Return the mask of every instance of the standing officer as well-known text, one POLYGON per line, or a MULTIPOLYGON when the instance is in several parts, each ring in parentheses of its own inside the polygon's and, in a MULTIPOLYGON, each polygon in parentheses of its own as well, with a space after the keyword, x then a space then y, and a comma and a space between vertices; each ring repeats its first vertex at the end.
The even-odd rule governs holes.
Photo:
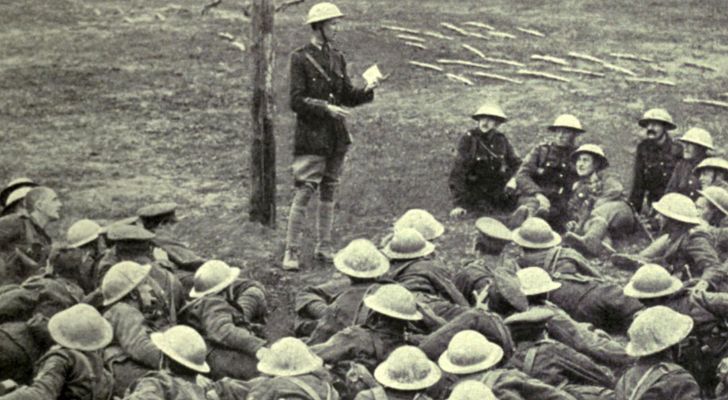
POLYGON ((453 217, 459 217, 470 211, 488 212, 494 209, 510 209, 514 204, 514 199, 505 192, 505 185, 514 174, 522 162, 505 135, 498 130, 499 126, 508 120, 500 106, 494 103, 485 103, 471 117, 477 121, 477 127, 468 131, 459 141, 456 159, 449 176, 449 187, 453 197, 454 207, 449 214, 453 217))
POLYGON ((296 188, 289 214, 283 269, 294 270, 299 268, 300 243, 307 205, 318 188, 320 199, 317 224, 317 245, 314 255, 329 262, 333 257, 331 235, 334 207, 334 192, 341 174, 346 153, 351 142, 344 119, 351 114, 345 107, 352 107, 371 102, 374 96, 373 90, 378 84, 377 80, 369 83, 363 88, 353 88, 346 71, 346 63, 342 54, 331 46, 338 30, 337 22, 343 15, 337 6, 331 3, 324 2, 315 5, 310 9, 306 23, 311 26, 313 33, 309 43, 293 51, 290 62, 290 105, 297 117, 294 144, 294 158, 292 167, 296 188))
POLYGON ((572 185, 576 180, 577 176, 571 162, 572 153, 576 150, 575 145, 576 136, 584 132, 581 123, 574 115, 565 114, 558 117, 548 129, 556 134, 555 140, 540 144, 529 152, 516 175, 517 192, 519 196, 519 207, 512 216, 510 223, 512 228, 519 226, 527 217, 535 215, 544 217, 557 229, 561 230, 564 220, 566 205, 569 198, 572 185))
POLYGON ((668 133, 669 129, 673 131, 676 127, 669 113, 663 109, 656 108, 648 110, 639 121, 639 125, 646 129, 646 138, 638 144, 635 158, 632 188, 629 201, 637 212, 641 212, 645 196, 649 204, 659 200, 664 193, 675 165, 682 155, 682 147, 673 141, 668 133))

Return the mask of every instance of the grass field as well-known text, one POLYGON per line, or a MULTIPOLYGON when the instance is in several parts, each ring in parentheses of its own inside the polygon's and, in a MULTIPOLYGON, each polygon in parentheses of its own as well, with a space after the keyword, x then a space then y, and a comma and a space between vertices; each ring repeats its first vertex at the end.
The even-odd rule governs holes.
MULTIPOLYGON (((35 0, 0 4, 0 118, 3 146, 2 181, 25 175, 58 189, 65 202, 65 218, 53 228, 57 238, 75 219, 86 217, 107 220, 126 216, 150 201, 173 200, 181 205, 182 220, 174 232, 202 254, 247 266, 247 273, 269 284, 274 295, 273 336, 284 335, 290 327, 290 300, 299 284, 324 280, 331 272, 311 267, 298 274, 282 276, 275 265, 280 258, 292 183, 287 167, 291 159, 293 114, 287 107, 287 53, 308 41, 309 30, 301 24, 311 0, 277 15, 276 126, 278 149, 278 226, 274 231, 247 222, 249 106, 251 91, 248 69, 249 56, 217 35, 225 31, 247 45, 250 25, 239 3, 228 0, 205 16, 199 16, 203 3, 190 1, 35 0)), ((406 208, 427 208, 444 221, 451 204, 445 181, 457 139, 472 123, 468 116, 485 98, 498 100, 512 120, 502 127, 522 154, 547 135, 544 128, 560 113, 576 114, 588 131, 580 141, 603 144, 615 170, 628 186, 634 147, 641 135, 636 121, 646 108, 661 106, 673 112, 680 134, 693 125, 708 128, 721 148, 725 148, 728 110, 682 103, 683 97, 716 98, 728 91, 728 17, 723 0, 560 0, 420 1, 342 0, 337 2, 346 14, 338 47, 345 52, 353 79, 374 62, 393 75, 377 93, 375 103, 356 109, 349 123, 354 140, 340 192, 335 236, 340 247, 355 237, 378 237, 406 208), (479 59, 460 46, 469 43, 491 56, 524 62, 528 68, 557 73, 573 80, 569 83, 527 78, 520 85, 473 77, 475 87, 445 79, 442 74, 409 66, 408 59, 433 63, 439 58, 479 59), (647 77, 673 80, 676 87, 627 82, 622 74, 566 56, 571 51, 591 54, 647 77), (453 37, 452 41, 428 38, 428 51, 407 47, 383 24, 435 30, 453 37), (516 39, 462 37, 439 26, 446 21, 485 35, 486 31, 462 24, 467 21, 478 21, 515 35, 516 39), (531 60, 531 54, 546 54, 566 59, 574 67, 605 73, 605 78, 590 78, 557 71, 559 66, 531 60), (630 53, 653 58, 653 63, 616 59, 609 53, 630 53), (717 72, 685 66, 684 61, 713 65, 717 72), (518 26, 545 33, 544 39, 517 31, 518 26)), ((438 243, 442 258, 457 267, 469 246, 473 220, 448 222, 449 234, 438 243)), ((514 67, 495 64, 490 72, 516 77, 514 67)), ((447 72, 464 73, 466 68, 448 67, 447 72)))

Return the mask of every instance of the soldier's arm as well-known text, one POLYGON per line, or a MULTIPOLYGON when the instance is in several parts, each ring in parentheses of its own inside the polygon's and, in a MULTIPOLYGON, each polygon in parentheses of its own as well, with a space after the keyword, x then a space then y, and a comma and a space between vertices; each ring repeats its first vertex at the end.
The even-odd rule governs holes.
POLYGON ((290 97, 289 101, 291 109, 297 114, 315 116, 321 118, 329 115, 327 109, 328 103, 324 100, 307 97, 308 91, 308 78, 306 74, 305 62, 309 62, 302 52, 297 51, 292 53, 290 60, 290 85, 289 89, 290 97))
POLYGON ((115 340, 129 357, 135 361, 151 369, 158 368, 162 355, 159 349, 151 342, 149 329, 144 325, 144 316, 140 311, 124 303, 117 303, 103 315, 112 326, 115 340))
POLYGON ((374 357, 374 348, 371 342, 371 338, 367 337, 361 329, 357 327, 351 327, 337 333, 324 343, 311 346, 312 351, 324 360, 324 362, 331 365, 343 361, 353 361, 357 356, 374 357))
POLYGON ((508 168, 508 174, 513 175, 519 168, 523 162, 521 158, 508 139, 504 137, 506 149, 505 157, 505 161, 508 168))
POLYGON ((332 303, 335 297, 351 284, 349 278, 342 278, 329 281, 320 285, 307 287, 302 291, 296 295, 295 302, 295 309, 299 316, 309 319, 318 319, 324 316, 327 306, 332 303))
POLYGON ((644 163, 640 152, 640 148, 638 146, 637 154, 635 158, 635 162, 633 172, 632 189, 629 197, 629 201, 637 212, 641 212, 642 205, 644 198, 644 163))
POLYGON ((353 86, 347 73, 346 64, 343 55, 340 54, 344 78, 344 87, 342 99, 342 104, 348 107, 353 107, 367 103, 372 102, 374 98, 374 89, 365 90, 365 88, 360 88, 353 86))
POLYGON ((208 339, 218 344, 254 355, 259 349, 265 345, 266 341, 257 337, 250 330, 235 325, 232 316, 234 311, 231 307, 223 298, 213 297, 204 301, 202 316, 202 321, 208 339))
POLYGON ((714 289, 721 290, 728 282, 728 270, 721 264, 716 251, 710 241, 709 232, 701 228, 696 228, 691 231, 687 239, 683 242, 681 250, 685 251, 689 256, 692 261, 692 267, 694 271, 701 271, 701 278, 709 283, 714 289))
POLYGON ((243 315, 246 321, 250 322, 263 320, 267 313, 267 307, 266 292, 262 284, 256 282, 256 283, 237 294, 235 300, 243 312, 243 315))
MULTIPOLYGON (((493 387, 499 394, 512 393, 512 396, 502 396, 508 398, 514 398, 550 400, 577 400, 575 397, 559 388, 552 386, 538 379, 533 378, 521 371, 514 369, 507 369, 502 372, 500 377, 493 387)), ((490 372, 495 373, 496 371, 490 372)))
POLYGON ((472 138, 469 134, 465 134, 460 139, 458 143, 457 154, 450 173, 448 182, 450 191, 453 198, 453 202, 455 206, 464 207, 464 201, 467 195, 468 186, 467 185, 467 175, 471 165, 470 149, 472 145, 472 138))
POLYGON ((63 388, 65 384, 67 375, 70 371, 71 367, 69 359, 59 354, 53 354, 44 359, 35 376, 32 383, 28 386, 23 386, 12 392, 4 396, 0 397, 0 400, 17 400, 40 399, 59 399, 63 388))
POLYGON ((132 389, 123 399, 126 400, 165 400, 172 397, 167 397, 175 395, 172 393, 167 393, 165 386, 160 380, 153 376, 148 376, 142 378, 136 382, 132 389))
POLYGON ((607 202, 619 200, 622 196, 624 188, 620 181, 615 178, 611 176, 607 176, 604 180, 603 184, 602 193, 597 199, 595 203, 595 207, 603 204, 607 202))
POLYGON ((537 173, 538 166, 539 150, 540 146, 537 146, 527 154, 516 175, 517 187, 518 192, 522 195, 530 196, 539 193, 543 193, 543 189, 533 180, 533 176, 537 173))

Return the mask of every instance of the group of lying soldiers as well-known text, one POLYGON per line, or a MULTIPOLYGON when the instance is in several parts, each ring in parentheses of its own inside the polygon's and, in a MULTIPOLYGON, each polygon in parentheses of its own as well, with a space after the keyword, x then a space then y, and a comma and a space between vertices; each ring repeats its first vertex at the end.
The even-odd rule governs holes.
MULTIPOLYGON (((474 258, 458 267, 436 255, 437 239, 446 234, 444 226, 425 210, 411 209, 401 216, 382 240, 355 239, 333 256, 334 273, 325 283, 295 291, 295 335, 270 342, 266 336, 267 288, 221 260, 205 260, 169 234, 176 219, 176 203, 160 203, 141 208, 138 215, 102 226, 86 218, 71 225, 64 240, 53 243, 45 228, 60 217, 61 202, 53 190, 27 179, 12 180, 0 194, 0 203, 5 206, 0 226, 0 399, 359 399, 728 399, 728 267, 723 262, 728 241, 728 193, 722 186, 726 169, 722 163, 699 161, 698 171, 681 165, 695 162, 688 153, 677 161, 670 176, 688 171, 687 178, 673 178, 696 185, 687 193, 667 188, 647 206, 657 224, 656 238, 638 254, 618 254, 610 237, 623 232, 625 219, 652 235, 650 224, 643 224, 628 200, 622 198, 619 182, 603 174, 609 163, 600 147, 588 144, 568 153, 574 164, 555 163, 556 154, 566 154, 562 144, 574 145, 576 122, 568 117, 554 123, 561 144, 541 144, 523 162, 504 167, 503 200, 511 189, 521 197, 504 223, 488 216, 475 220, 474 258), (613 265, 634 271, 626 286, 602 273, 588 257, 609 254, 613 265), (555 178, 571 184, 555 190, 550 185, 555 178), (517 169, 513 185, 506 171, 517 169)), ((640 195, 652 199, 658 189, 650 186, 640 195)), ((707 138, 684 135, 687 144, 707 138)), ((653 129, 654 121, 646 117, 645 127, 653 129)))

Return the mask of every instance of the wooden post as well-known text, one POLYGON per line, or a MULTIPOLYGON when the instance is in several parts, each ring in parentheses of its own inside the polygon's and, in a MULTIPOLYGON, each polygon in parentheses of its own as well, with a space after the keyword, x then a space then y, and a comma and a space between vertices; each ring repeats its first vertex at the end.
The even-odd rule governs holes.
POLYGON ((275 59, 273 31, 274 19, 274 8, 272 0, 253 0, 252 28, 253 82, 252 117, 253 125, 250 150, 251 170, 251 191, 249 217, 251 221, 255 221, 267 226, 274 227, 276 218, 275 194, 276 190, 275 157, 275 141, 273 129, 273 94, 272 77, 275 59))

